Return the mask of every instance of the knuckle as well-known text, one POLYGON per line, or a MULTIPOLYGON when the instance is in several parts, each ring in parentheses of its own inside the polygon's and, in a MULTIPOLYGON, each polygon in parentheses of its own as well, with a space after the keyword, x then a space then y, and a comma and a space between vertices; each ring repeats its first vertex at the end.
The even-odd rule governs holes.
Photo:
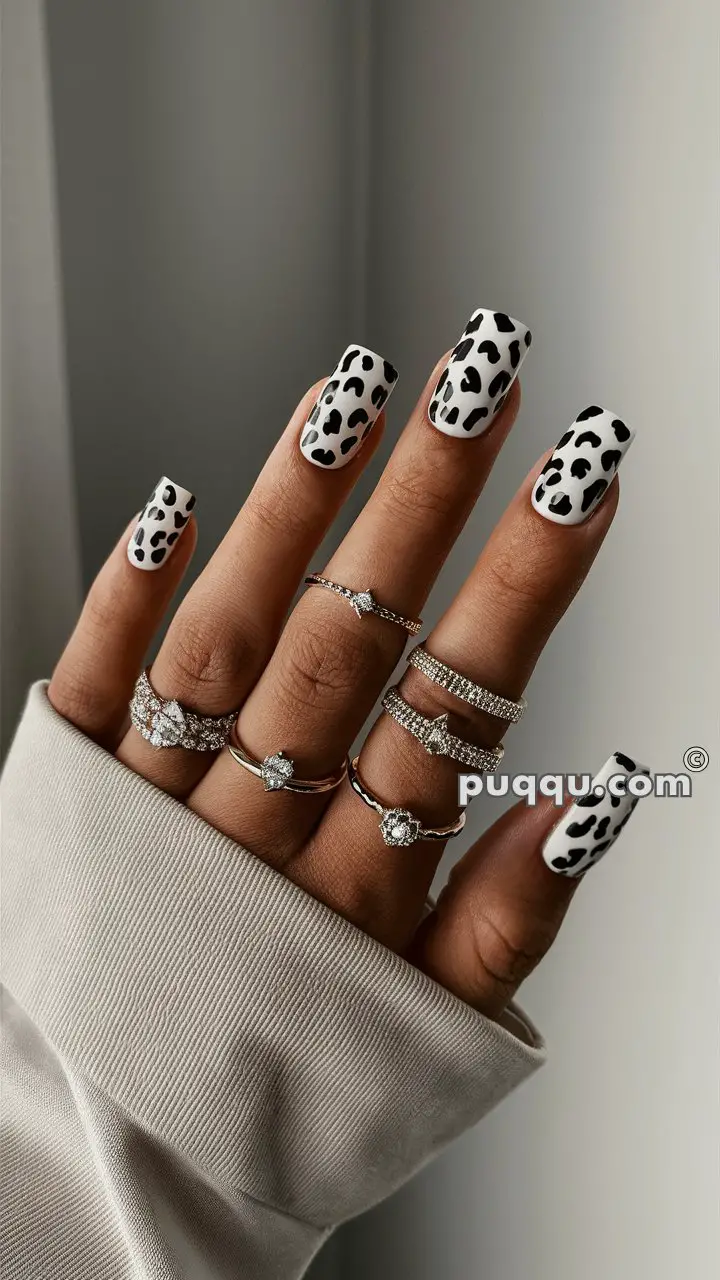
POLYGON ((405 523, 409 520, 426 525, 428 517, 443 520, 452 513, 456 505, 456 500, 450 486, 443 483, 432 467, 417 461, 408 461, 390 471, 385 477, 381 492, 386 510, 395 518, 405 523))
POLYGON ((77 667, 67 670, 62 660, 54 672, 48 688, 48 699, 56 711, 64 718, 91 735, 98 724, 102 724, 107 712, 107 701, 104 689, 85 676, 82 669, 77 667))
POLYGON ((298 502, 297 486, 286 482, 285 484, 274 484, 271 496, 265 495, 260 491, 252 491, 246 500, 243 514, 251 527, 274 538, 282 537, 288 541, 306 535, 307 523, 302 502, 298 502))
POLYGON ((493 537, 483 561, 503 606, 529 612, 539 605, 550 606, 566 596, 573 581, 576 589, 582 577, 575 560, 564 551, 560 551, 557 539, 545 521, 538 522, 531 519, 532 512, 528 509, 502 535, 493 537))
POLYGON ((498 994, 509 998, 545 955, 555 937, 555 929, 548 922, 538 919, 529 919, 525 913, 504 913, 501 921, 493 911, 477 911, 472 918, 472 944, 476 965, 485 987, 489 981, 498 994))
POLYGON ((504 610, 511 610, 522 615, 532 612, 545 597, 547 590, 547 575, 542 564, 535 559, 531 560, 520 548, 513 546, 504 551, 496 551, 488 563, 488 570, 495 602, 504 610))
MULTIPOLYGON (((201 618, 193 613, 181 613, 172 626, 163 649, 163 665, 173 689, 178 688, 176 695, 191 702, 197 690, 202 689, 201 698, 203 704, 213 703, 214 694, 223 704, 218 710, 227 710, 228 694, 251 681, 257 667, 258 653, 251 639, 234 628, 221 622, 210 627, 206 616, 201 618)), ((207 705, 206 713, 210 714, 216 707, 207 705)))
POLYGON ((119 625, 126 624, 128 619, 128 602, 123 592, 115 587, 109 590, 102 580, 102 574, 91 587, 82 610, 81 627, 84 633, 93 640, 107 637, 108 632, 116 631, 119 625))
POLYGON ((381 659, 380 647, 368 632, 364 635, 327 616, 307 617, 289 625, 278 651, 277 684, 279 696, 291 703, 321 711, 335 711, 343 707, 354 695, 359 683, 373 670, 381 659))

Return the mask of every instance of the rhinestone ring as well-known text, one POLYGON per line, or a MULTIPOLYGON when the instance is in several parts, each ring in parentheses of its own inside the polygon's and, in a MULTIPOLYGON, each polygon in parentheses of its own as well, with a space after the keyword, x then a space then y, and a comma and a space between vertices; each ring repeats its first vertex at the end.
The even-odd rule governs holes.
POLYGON ((492 749, 483 749, 451 734, 448 729, 448 714, 443 714, 434 719, 427 718, 410 706, 401 695, 394 685, 386 691, 382 703, 384 710, 403 728, 410 732, 423 746, 429 754, 445 756, 471 768, 476 773, 493 772, 497 769, 504 755, 504 749, 502 745, 492 749))
POLYGON ((335 774, 318 780, 302 780, 294 777, 294 761, 281 750, 267 756, 261 761, 250 756, 241 745, 235 728, 227 748, 236 763, 263 781, 265 791, 285 790, 297 793, 317 793, 334 789, 342 782, 347 773, 347 759, 335 774))
POLYGON ((379 604, 374 598, 369 589, 357 592, 316 574, 311 574, 305 578, 305 584, 323 587, 347 599, 359 617, 372 614, 403 628, 411 634, 415 635, 422 629, 422 621, 409 619, 379 604))
POLYGON ((450 692, 458 698, 475 708, 512 723, 518 723, 528 705, 523 697, 516 702, 492 693, 478 684, 460 674, 427 652, 423 646, 419 645, 412 649, 407 657, 408 663, 419 670, 432 681, 450 692))
POLYGON ((439 828, 424 828, 417 817, 410 811, 402 807, 388 808, 365 787, 357 773, 358 756, 348 765, 348 776, 352 787, 365 803, 381 815, 379 827, 384 843, 392 847, 407 847, 419 840, 446 840, 459 834, 466 822, 466 813, 464 809, 455 822, 439 828))
POLYGON ((181 706, 177 700, 161 698, 152 687, 147 669, 137 680, 129 706, 131 722, 143 738, 157 748, 176 747, 199 751, 216 751, 224 747, 228 740, 237 715, 237 711, 221 716, 201 715, 181 706))

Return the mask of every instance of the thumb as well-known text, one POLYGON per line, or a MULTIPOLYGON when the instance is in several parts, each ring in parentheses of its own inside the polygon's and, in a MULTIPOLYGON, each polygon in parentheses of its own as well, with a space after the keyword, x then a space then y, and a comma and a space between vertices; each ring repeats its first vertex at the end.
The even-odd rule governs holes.
POLYGON ((637 804, 637 796, 611 794, 606 784, 610 777, 648 771, 620 753, 614 753, 593 780, 591 792, 560 810, 548 797, 531 807, 522 802, 505 812, 456 865, 433 910, 420 924, 406 956, 412 963, 473 1007, 497 1019, 519 987, 551 947, 581 878, 612 846, 637 804))

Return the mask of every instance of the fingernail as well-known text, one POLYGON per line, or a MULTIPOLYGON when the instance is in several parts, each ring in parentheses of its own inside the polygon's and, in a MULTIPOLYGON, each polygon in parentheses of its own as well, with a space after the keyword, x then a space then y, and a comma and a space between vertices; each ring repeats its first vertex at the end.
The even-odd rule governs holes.
POLYGON ((196 500, 191 492, 172 482, 166 477, 162 477, 155 487, 140 517, 128 544, 127 553, 130 563, 143 570, 156 570, 168 559, 187 524, 196 500))
POLYGON ((597 406, 590 406, 580 413, 570 428, 561 438, 536 483, 532 495, 532 504, 541 515, 553 522, 572 525, 580 523, 587 519, 603 497, 633 439, 635 434, 623 421, 610 411, 597 406))
POLYGON ((486 431, 503 405, 508 390, 515 378, 530 346, 532 335, 524 324, 501 312, 478 309, 472 315, 435 387, 428 411, 429 420, 441 433, 460 438, 476 437, 486 431))
POLYGON ((577 800, 563 816, 546 841, 542 851, 545 862, 554 872, 576 878, 598 862, 612 846, 629 819, 640 797, 629 794, 620 796, 611 794, 607 785, 611 778, 618 776, 650 775, 649 769, 620 752, 614 752, 594 778, 591 792, 577 800))
POLYGON ((329 469, 339 469, 350 461, 369 432, 390 395, 398 376, 397 371, 386 359, 358 344, 348 347, 333 373, 324 386, 311 414, 301 432, 300 447, 303 456, 316 465, 329 469))

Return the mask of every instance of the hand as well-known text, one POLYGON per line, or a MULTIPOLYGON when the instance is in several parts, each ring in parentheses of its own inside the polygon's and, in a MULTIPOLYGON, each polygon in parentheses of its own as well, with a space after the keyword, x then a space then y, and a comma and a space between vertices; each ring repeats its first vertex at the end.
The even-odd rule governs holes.
MULTIPOLYGON (((460 859, 434 911, 423 919, 423 907, 445 842, 421 838, 409 848, 385 845, 376 814, 345 779, 334 789, 312 794, 268 790, 225 749, 216 753, 153 747, 128 723, 127 708, 148 647, 191 557, 197 536, 190 493, 164 480, 100 571, 49 687, 56 710, 135 770, 475 1007, 495 1018, 550 946, 571 900, 578 876, 603 854, 632 808, 631 800, 598 803, 561 816, 551 801, 513 807, 460 859)), ((155 692, 205 716, 239 710, 236 731, 244 750, 259 761, 280 749, 294 761, 295 778, 318 779, 338 772, 403 652, 408 631, 373 613, 359 616, 341 596, 313 585, 286 616, 310 560, 380 440, 386 400, 397 376, 390 364, 357 346, 349 348, 333 376, 307 391, 226 536, 175 614, 149 675, 155 692)), ((520 398, 517 370, 531 343, 525 326, 498 313, 477 312, 455 349, 436 366, 373 493, 322 575, 357 592, 369 587, 378 603, 410 619, 417 618, 517 416, 520 398)), ((523 482, 457 596, 426 640, 427 650, 464 676, 513 701, 520 698, 544 645, 587 574, 613 519, 618 500, 617 466, 633 436, 618 418, 596 407, 585 412, 523 482)), ((427 752, 405 727, 383 712, 364 741, 358 767, 363 784, 388 807, 407 807, 426 828, 446 825, 458 818, 457 760, 427 752)), ((410 665, 399 683, 404 699, 427 718, 448 712, 451 733, 487 749, 499 743, 507 721, 471 707, 410 665)))

